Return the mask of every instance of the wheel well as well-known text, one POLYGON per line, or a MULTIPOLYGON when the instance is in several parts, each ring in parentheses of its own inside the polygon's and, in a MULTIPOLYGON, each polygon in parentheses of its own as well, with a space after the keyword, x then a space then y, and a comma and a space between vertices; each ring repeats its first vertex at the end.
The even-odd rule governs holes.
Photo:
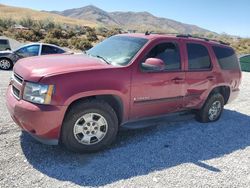
POLYGON ((123 119, 123 104, 121 99, 120 98, 120 97, 113 95, 96 95, 98 96, 93 96, 85 97, 78 99, 72 102, 69 106, 65 114, 66 115, 70 108, 71 108, 77 103, 84 102, 82 101, 97 99, 102 100, 106 102, 113 108, 117 115, 118 121, 118 122, 120 125, 123 119))
POLYGON ((226 86, 220 86, 215 88, 211 91, 211 92, 209 96, 216 93, 220 93, 224 98, 225 105, 226 104, 227 104, 230 94, 230 87, 226 86))
POLYGON ((10 58, 6 57, 0 57, 0 59, 6 59, 10 61, 12 64, 13 62, 10 58))

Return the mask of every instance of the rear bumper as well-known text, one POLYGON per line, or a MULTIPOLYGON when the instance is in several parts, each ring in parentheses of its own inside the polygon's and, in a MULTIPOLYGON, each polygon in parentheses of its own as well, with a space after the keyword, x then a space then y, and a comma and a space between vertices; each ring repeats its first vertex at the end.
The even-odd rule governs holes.
POLYGON ((227 103, 231 103, 233 101, 238 97, 240 90, 239 89, 235 89, 231 91, 233 92, 230 93, 230 96, 227 103))
POLYGON ((58 139, 59 141, 61 127, 63 120, 67 107, 65 106, 38 105, 27 102, 23 100, 17 100, 13 95, 11 91, 11 87, 9 87, 6 96, 6 102, 8 110, 12 118, 18 126, 19 126, 24 130, 29 133, 40 142, 48 144, 54 144, 52 145, 58 144, 58 139))

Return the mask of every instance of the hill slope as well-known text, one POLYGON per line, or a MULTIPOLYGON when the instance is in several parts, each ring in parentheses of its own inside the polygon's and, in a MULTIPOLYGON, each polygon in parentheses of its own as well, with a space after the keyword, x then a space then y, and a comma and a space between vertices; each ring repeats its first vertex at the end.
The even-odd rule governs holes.
POLYGON ((0 4, 0 18, 11 18, 15 20, 19 20, 26 17, 29 17, 35 20, 44 20, 48 19, 56 22, 57 23, 75 25, 84 25, 94 27, 97 25, 93 22, 82 19, 81 20, 67 17, 60 15, 47 12, 42 12, 26 8, 22 8, 10 6, 5 6, 7 5, 0 4))
POLYGON ((104 11, 103 10, 91 5, 86 7, 71 9, 65 10, 61 12, 57 11, 51 11, 51 13, 59 14, 60 15, 69 17, 74 18, 88 20, 102 25, 119 25, 119 23, 117 23, 115 19, 113 19, 109 13, 104 11))
POLYGON ((73 18, 88 20, 99 24, 99 25, 120 27, 126 29, 135 29, 141 31, 149 30, 152 31, 158 31, 174 33, 188 33, 195 34, 193 33, 205 34, 214 33, 205 29, 198 27, 198 26, 186 24, 169 19, 165 18, 160 18, 153 15, 147 12, 107 12, 101 9, 91 5, 85 7, 65 10, 61 12, 57 11, 51 11, 53 13, 73 18))

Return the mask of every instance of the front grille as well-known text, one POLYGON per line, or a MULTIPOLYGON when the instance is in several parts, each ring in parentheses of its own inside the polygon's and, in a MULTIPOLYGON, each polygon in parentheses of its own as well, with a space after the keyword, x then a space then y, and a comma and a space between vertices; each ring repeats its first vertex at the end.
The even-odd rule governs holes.
POLYGON ((16 98, 20 99, 20 92, 16 87, 12 85, 12 88, 13 94, 16 98))
POLYGON ((23 78, 15 73, 14 74, 14 79, 20 84, 24 83, 23 82, 23 78))
POLYGON ((20 92, 22 88, 24 79, 20 76, 14 72, 12 76, 12 82, 13 80, 12 87, 12 92, 15 98, 17 98, 19 100, 21 97, 21 92, 20 92))

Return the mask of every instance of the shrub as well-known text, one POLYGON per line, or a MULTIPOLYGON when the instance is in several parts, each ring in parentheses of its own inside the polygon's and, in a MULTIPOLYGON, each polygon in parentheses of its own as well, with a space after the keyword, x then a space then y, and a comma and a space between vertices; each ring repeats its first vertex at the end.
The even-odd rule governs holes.
POLYGON ((15 24, 16 24, 16 20, 15 22, 14 20, 10 18, 5 18, 7 19, 0 19, 0 27, 5 28, 3 29, 7 29, 11 27, 15 24))
POLYGON ((63 47, 68 47, 69 44, 68 43, 67 39, 63 39, 51 38, 47 37, 41 42, 52 44, 63 47))
POLYGON ((87 50, 91 48, 92 46, 91 42, 86 39, 84 39, 75 37, 71 39, 70 42, 70 47, 75 49, 82 50, 87 50))
POLYGON ((105 37, 109 37, 117 34, 121 34, 121 29, 117 28, 115 28, 110 30, 107 32, 107 33, 105 37))
POLYGON ((94 42, 98 40, 98 38, 95 32, 93 31, 88 31, 86 35, 88 41, 94 42))
POLYGON ((57 29, 53 29, 49 31, 47 36, 49 37, 47 38, 54 38, 59 39, 64 37, 62 31, 63 30, 57 29))
POLYGON ((107 34, 109 30, 105 27, 98 27, 96 31, 97 34, 104 37, 107 37, 107 34))
POLYGON ((71 31, 68 31, 66 36, 64 37, 68 39, 69 39, 73 37, 76 37, 77 35, 73 30, 69 30, 71 31))
POLYGON ((0 25, 0 36, 3 35, 3 29, 0 25))
POLYGON ((22 19, 19 21, 20 26, 21 25, 25 27, 30 28, 31 28, 35 25, 36 25, 35 21, 29 17, 27 17, 22 19))
POLYGON ((49 30, 54 29, 56 25, 55 22, 54 22, 50 20, 44 20, 44 28, 42 29, 49 30))
POLYGON ((38 31, 30 30, 26 31, 28 30, 22 30, 20 31, 16 31, 14 34, 15 39, 20 40, 35 42, 39 41, 43 38, 43 34, 38 31))

